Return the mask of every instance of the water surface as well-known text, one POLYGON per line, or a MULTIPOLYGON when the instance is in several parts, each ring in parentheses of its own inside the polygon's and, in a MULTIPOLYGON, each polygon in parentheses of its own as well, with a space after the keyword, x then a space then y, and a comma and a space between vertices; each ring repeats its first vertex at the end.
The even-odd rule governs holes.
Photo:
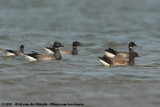
POLYGON ((91 0, 13 0, 1 0, 0 3, 0 45, 0 102, 19 102, 28 103, 32 102, 51 103, 83 103, 85 107, 136 107, 159 107, 160 91, 160 52, 159 48, 160 44, 160 28, 159 24, 160 16, 160 1, 158 0, 91 0), (63 59, 59 61, 30 62, 23 57, 6 58, 3 53, 4 49, 12 49, 17 50, 22 43, 25 47, 25 53, 29 53, 33 50, 40 53, 45 53, 44 46, 50 46, 55 41, 60 41, 68 49, 72 49, 71 45, 74 40, 80 41, 83 45, 82 47, 78 47, 79 51, 79 55, 75 56, 67 55, 62 55, 63 59), (102 56, 105 48, 111 47, 118 50, 124 51, 128 51, 128 42, 133 41, 139 46, 134 50, 139 53, 141 57, 136 59, 136 66, 104 67, 103 68, 97 60, 97 56, 102 56))

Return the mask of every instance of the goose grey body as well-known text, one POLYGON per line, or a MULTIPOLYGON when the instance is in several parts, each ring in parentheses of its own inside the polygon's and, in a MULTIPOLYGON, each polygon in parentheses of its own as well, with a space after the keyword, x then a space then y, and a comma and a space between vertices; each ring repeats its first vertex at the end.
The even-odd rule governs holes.
POLYGON ((117 54, 118 56, 122 56, 124 58, 129 58, 129 53, 120 51, 118 51, 117 54))
POLYGON ((53 48, 54 46, 55 50, 54 55, 46 54, 39 54, 34 52, 30 54, 27 54, 25 55, 28 60, 29 58, 29 61, 43 61, 56 60, 61 60, 62 58, 62 57, 59 51, 59 47, 63 47, 64 46, 60 43, 56 41, 56 44, 55 42, 53 48))
POLYGON ((24 54, 24 46, 22 44, 20 47, 20 51, 14 50, 5 50, 4 52, 5 56, 23 56, 24 54))
POLYGON ((81 43, 77 41, 74 41, 72 45, 72 49, 73 47, 72 51, 65 49, 60 49, 61 54, 66 54, 77 55, 78 54, 78 50, 77 47, 82 45, 81 44, 81 43))
POLYGON ((101 64, 107 66, 114 66, 127 65, 128 64, 128 60, 127 62, 124 58, 117 55, 113 58, 110 58, 104 55, 103 57, 97 57, 100 59, 98 59, 101 64), (102 63, 102 61, 103 61, 103 62, 102 63))

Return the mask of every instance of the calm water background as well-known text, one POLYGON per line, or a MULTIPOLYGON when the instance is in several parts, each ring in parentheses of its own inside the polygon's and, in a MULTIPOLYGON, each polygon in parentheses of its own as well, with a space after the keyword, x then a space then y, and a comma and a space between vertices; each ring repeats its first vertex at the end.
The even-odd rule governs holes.
POLYGON ((160 0, 1 0, 0 3, 0 102, 19 102, 28 103, 33 102, 74 103, 83 103, 85 107, 160 107, 160 25, 160 0), (79 55, 75 56, 63 55, 63 59, 59 61, 37 62, 30 62, 23 57, 5 58, 3 52, 4 49, 18 49, 22 43, 25 47, 25 53, 29 53, 33 50, 40 53, 45 53, 44 48, 45 46, 49 46, 56 40, 62 42, 66 49, 72 49, 71 43, 76 40, 81 42, 83 46, 78 48, 79 50, 79 55), (130 41, 134 41, 139 46, 134 50, 139 53, 141 57, 136 59, 136 66, 106 67, 102 67, 97 60, 97 56, 102 56, 105 48, 111 47, 118 50, 128 51, 127 45, 130 41))

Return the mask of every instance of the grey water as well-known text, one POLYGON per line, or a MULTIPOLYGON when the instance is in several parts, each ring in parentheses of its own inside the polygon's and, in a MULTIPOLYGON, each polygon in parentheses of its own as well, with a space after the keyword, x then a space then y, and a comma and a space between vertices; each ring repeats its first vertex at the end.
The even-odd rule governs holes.
POLYGON ((19 107, 13 104, 16 103, 38 103, 71 103, 84 104, 83 107, 160 107, 160 25, 160 0, 0 0, 0 103, 13 103, 12 106, 19 107), (52 45, 54 41, 60 41, 65 46, 64 48, 71 50, 73 41, 80 41, 84 46, 78 47, 79 55, 74 56, 70 55, 62 55, 63 59, 56 61, 48 61, 30 62, 24 57, 4 57, 3 51, 6 49, 18 50, 20 45, 23 44, 25 48, 25 53, 29 53, 33 51, 41 53, 46 53, 44 47, 52 45), (97 60, 97 57, 103 55, 105 49, 110 47, 119 50, 128 52, 128 42, 133 41, 139 46, 134 49, 141 57, 135 59, 136 66, 103 67, 97 60))

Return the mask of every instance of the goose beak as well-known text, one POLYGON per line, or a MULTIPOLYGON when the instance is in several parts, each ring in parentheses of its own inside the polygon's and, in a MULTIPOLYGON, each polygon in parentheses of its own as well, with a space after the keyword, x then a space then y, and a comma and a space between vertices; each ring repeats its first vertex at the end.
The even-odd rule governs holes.
POLYGON ((141 56, 137 53, 136 57, 140 57, 141 56))
POLYGON ((83 46, 80 42, 79 46, 83 46))
POLYGON ((64 47, 61 43, 60 47, 64 47))

